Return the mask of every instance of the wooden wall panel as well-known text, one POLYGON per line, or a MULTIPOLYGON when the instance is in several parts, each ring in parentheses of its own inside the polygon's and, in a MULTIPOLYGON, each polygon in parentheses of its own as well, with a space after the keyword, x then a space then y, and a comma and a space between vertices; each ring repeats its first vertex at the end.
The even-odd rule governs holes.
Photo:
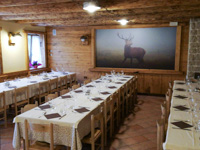
MULTIPOLYGON (((56 69, 57 68, 59 69, 64 68, 65 70, 72 71, 77 73, 77 77, 80 82, 82 82, 85 76, 92 78, 100 74, 97 72, 90 72, 88 68, 92 68, 92 55, 93 53, 91 47, 92 45, 90 40, 89 45, 82 45, 79 38, 83 35, 87 35, 92 36, 92 27, 61 27, 53 28, 47 27, 47 44, 49 63, 50 68, 56 69), (55 36, 52 35, 52 29, 57 29, 57 35, 55 36), (52 56, 49 55, 52 54, 52 56)), ((180 71, 184 72, 183 75, 176 75, 154 74, 137 74, 138 78, 138 90, 140 93, 163 94, 167 91, 168 86, 168 82, 179 79, 182 80, 185 78, 185 74, 187 69, 188 42, 189 32, 189 26, 185 24, 182 28, 180 55, 180 71)))

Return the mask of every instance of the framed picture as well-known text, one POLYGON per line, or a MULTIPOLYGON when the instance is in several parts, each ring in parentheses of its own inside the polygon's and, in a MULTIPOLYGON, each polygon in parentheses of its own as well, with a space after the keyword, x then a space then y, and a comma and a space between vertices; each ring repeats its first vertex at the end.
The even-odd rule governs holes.
POLYGON ((111 28, 107 29, 103 28, 95 29, 93 34, 94 42, 93 48, 94 54, 94 68, 103 68, 107 69, 109 68, 114 69, 118 68, 118 69, 122 68, 126 69, 143 70, 170 70, 179 71, 180 47, 181 26, 175 27, 163 26, 161 27, 145 27, 137 28, 139 27, 133 28, 111 28))

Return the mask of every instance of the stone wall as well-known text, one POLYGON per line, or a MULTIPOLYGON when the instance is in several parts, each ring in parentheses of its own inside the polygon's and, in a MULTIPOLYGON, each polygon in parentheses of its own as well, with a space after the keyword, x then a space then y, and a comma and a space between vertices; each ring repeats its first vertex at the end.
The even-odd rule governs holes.
POLYGON ((190 19, 190 23, 189 38, 189 44, 188 57, 187 74, 189 78, 194 77, 194 73, 196 72, 200 72, 200 18, 192 18, 194 19, 190 19))

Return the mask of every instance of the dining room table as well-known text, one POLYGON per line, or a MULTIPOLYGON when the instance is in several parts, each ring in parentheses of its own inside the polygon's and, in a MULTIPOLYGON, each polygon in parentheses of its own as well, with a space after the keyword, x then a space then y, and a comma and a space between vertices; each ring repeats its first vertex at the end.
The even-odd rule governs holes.
POLYGON ((166 135, 166 139, 164 143, 163 144, 163 149, 166 150, 200 150, 200 88, 200 83, 198 82, 186 81, 175 80, 177 81, 174 81, 173 92, 171 100, 170 114, 168 120, 168 125, 166 135))
MULTIPOLYGON (((63 145, 71 148, 71 150, 82 150, 82 141, 83 137, 90 133, 91 129, 91 115, 99 112, 101 107, 105 100, 111 96, 123 86, 133 79, 135 76, 126 75, 122 75, 116 74, 114 75, 107 75, 100 78, 80 87, 80 88, 71 91, 39 106, 19 115, 14 118, 13 123, 15 123, 13 138, 13 148, 20 149, 21 144, 21 140, 24 136, 24 120, 27 119, 29 123, 40 124, 46 124, 53 123, 54 143, 56 145, 63 145)), ((39 141, 49 142, 49 137, 48 133, 41 133, 30 131, 31 140, 32 139, 39 141)))
MULTIPOLYGON (((48 72, 50 73, 44 72, 43 73, 36 75, 31 75, 28 77, 21 78, 17 78, 13 80, 7 81, 3 81, 5 82, 0 83, 0 93, 3 92, 5 92, 5 98, 6 106, 10 105, 15 103, 14 96, 14 91, 16 88, 20 88, 23 87, 28 86, 29 90, 29 98, 30 98, 39 94, 38 87, 39 89, 39 83, 47 81, 53 79, 58 78, 59 81, 60 77, 67 76, 69 76, 75 74, 74 72, 58 72, 54 71, 52 72, 48 72)), ((21 95, 17 97, 17 101, 19 101, 23 100, 26 96, 27 95, 21 95)), ((0 102, 0 107, 4 106, 3 105, 3 101, 0 102)))

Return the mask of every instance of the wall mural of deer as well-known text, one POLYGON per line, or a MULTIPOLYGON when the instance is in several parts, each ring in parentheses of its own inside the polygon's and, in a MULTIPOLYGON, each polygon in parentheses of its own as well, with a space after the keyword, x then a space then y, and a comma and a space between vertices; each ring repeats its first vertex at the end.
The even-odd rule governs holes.
POLYGON ((138 64, 143 64, 144 62, 144 56, 146 52, 143 48, 139 47, 132 47, 130 46, 134 43, 132 43, 132 39, 135 37, 130 34, 131 35, 127 38, 124 38, 122 34, 121 36, 118 32, 117 36, 121 39, 125 41, 124 52, 124 58, 123 63, 125 62, 127 58, 130 58, 131 62, 132 65, 132 62, 133 58, 138 59, 136 60, 140 63, 138 64))

